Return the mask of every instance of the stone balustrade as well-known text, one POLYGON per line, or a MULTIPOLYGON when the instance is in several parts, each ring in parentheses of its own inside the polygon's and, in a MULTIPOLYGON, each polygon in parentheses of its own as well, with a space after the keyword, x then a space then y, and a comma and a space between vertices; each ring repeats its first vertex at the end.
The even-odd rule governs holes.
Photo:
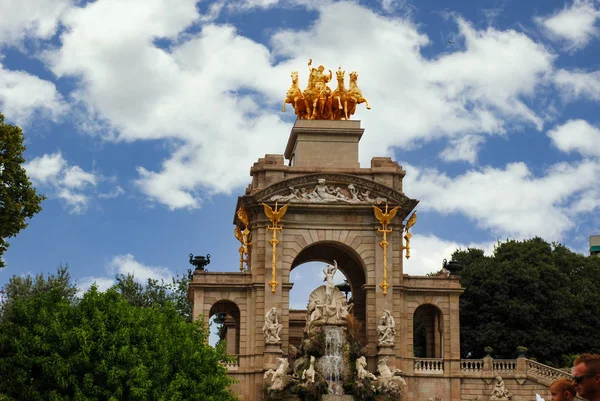
POLYGON ((525 358, 511 359, 494 359, 490 357, 482 359, 461 359, 460 364, 461 376, 474 378, 483 377, 491 377, 499 375, 505 378, 526 378, 533 379, 541 383, 549 385, 553 381, 561 377, 571 378, 570 374, 566 372, 525 358))
POLYGON ((231 361, 220 361, 220 364, 226 368, 228 372, 234 372, 239 370, 239 359, 238 357, 234 355, 229 355, 234 358, 236 358, 231 361))
POLYGON ((444 372, 444 360, 440 358, 433 359, 431 358, 415 358, 414 363, 414 372, 417 373, 436 374, 440 374, 444 372))
POLYGON ((462 359, 460 363, 461 371, 463 372, 474 373, 482 371, 484 368, 484 360, 482 359, 462 359))
POLYGON ((570 374, 564 371, 557 369, 551 367, 537 362, 532 360, 527 360, 526 367, 528 375, 534 376, 547 381, 553 381, 560 378, 567 378, 571 379, 572 377, 570 374))
POLYGON ((516 371, 517 369, 517 360, 513 359, 509 360, 505 359, 494 359, 493 362, 492 367, 493 365, 493 371, 496 372, 502 373, 510 371, 516 371))

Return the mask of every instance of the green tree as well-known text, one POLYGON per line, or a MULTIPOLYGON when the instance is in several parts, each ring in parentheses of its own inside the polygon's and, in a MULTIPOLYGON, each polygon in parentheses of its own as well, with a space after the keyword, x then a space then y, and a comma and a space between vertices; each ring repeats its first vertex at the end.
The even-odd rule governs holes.
POLYGON ((189 278, 179 275, 172 277, 171 282, 149 278, 144 286, 136 280, 133 274, 117 274, 116 277, 117 282, 115 288, 124 298, 133 305, 141 307, 160 307, 168 303, 172 303, 178 311, 188 322, 192 322, 192 305, 188 299, 188 287, 190 282, 189 278))
POLYGON ((540 238, 535 238, 523 241, 508 241, 498 244, 492 256, 485 256, 482 250, 475 249, 457 250, 452 258, 462 264, 461 281, 465 291, 460 300, 461 350, 464 357, 483 357, 485 345, 494 348, 496 356, 514 357, 517 346, 524 346, 541 361, 557 366, 562 364, 563 356, 583 352, 600 352, 600 338, 595 334, 600 326, 600 258, 591 258, 572 252, 561 244, 550 244, 540 238))
POLYGON ((7 239, 16 235, 27 226, 26 220, 42 210, 40 204, 44 197, 37 194, 30 181, 23 166, 24 161, 23 154, 26 148, 23 144, 23 131, 18 127, 4 123, 4 116, 0 113, 0 268, 5 267, 2 256, 9 246, 7 239))
POLYGON ((64 276, 50 276, 40 284, 39 276, 29 281, 13 278, 6 287, 12 288, 8 302, 1 312, 0 330, 0 393, 13 399, 42 400, 179 400, 226 401, 236 400, 229 388, 231 381, 219 361, 224 359, 223 351, 206 345, 207 332, 200 322, 188 323, 172 301, 146 306, 137 306, 125 299, 114 287, 102 294, 94 286, 79 299, 72 296, 73 285, 64 286, 64 276))

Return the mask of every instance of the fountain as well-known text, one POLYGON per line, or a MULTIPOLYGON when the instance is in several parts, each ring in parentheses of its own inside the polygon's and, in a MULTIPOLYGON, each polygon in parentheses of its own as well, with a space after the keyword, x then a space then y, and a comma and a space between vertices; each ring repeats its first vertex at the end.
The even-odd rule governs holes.
POLYGON ((345 332, 344 328, 336 326, 324 326, 325 340, 325 353, 320 359, 317 366, 323 374, 324 378, 328 385, 328 395, 343 395, 343 381, 344 377, 343 373, 347 373, 343 353, 343 347, 345 344, 345 332))
MULTIPOLYGON (((333 266, 327 266, 324 271, 326 284, 317 288, 310 294, 307 311, 307 321, 302 342, 296 353, 296 357, 292 364, 292 375, 287 374, 288 360, 280 357, 277 369, 270 369, 265 374, 265 378, 272 378, 265 388, 265 401, 301 399, 305 401, 354 401, 356 396, 362 400, 374 400, 379 393, 388 399, 400 400, 402 393, 401 386, 406 384, 402 378, 398 369, 387 368, 387 358, 380 359, 378 367, 379 377, 374 375, 366 370, 366 358, 359 353, 361 348, 355 338, 355 334, 348 323, 354 319, 350 314, 353 305, 347 303, 345 295, 333 284, 333 277, 338 268, 335 260, 333 266)), ((382 324, 382 330, 395 326, 391 318, 391 324, 382 324)), ((265 341, 270 340, 265 332, 265 341)))

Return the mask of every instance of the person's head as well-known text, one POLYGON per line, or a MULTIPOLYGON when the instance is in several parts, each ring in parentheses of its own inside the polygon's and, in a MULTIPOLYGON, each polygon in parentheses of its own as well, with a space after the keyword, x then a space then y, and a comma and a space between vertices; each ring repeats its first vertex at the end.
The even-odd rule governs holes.
POLYGON ((582 397, 587 399, 590 401, 600 401, 600 354, 581 354, 575 361, 572 369, 573 381, 575 385, 577 393, 582 397))
POLYGON ((556 379, 551 385, 550 388, 551 397, 551 401, 572 401, 574 398, 577 391, 573 382, 567 378, 556 379))
POLYGON ((322 73, 324 71, 324 67, 323 65, 319 65, 318 70, 318 71, 322 73))

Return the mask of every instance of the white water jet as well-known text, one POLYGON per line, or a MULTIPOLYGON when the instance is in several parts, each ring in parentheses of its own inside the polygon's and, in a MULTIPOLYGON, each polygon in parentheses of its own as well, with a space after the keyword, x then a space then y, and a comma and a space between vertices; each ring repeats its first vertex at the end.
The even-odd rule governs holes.
POLYGON ((343 379, 343 348, 345 341, 344 331, 342 327, 333 326, 324 328, 325 340, 325 354, 321 359, 322 373, 328 384, 328 393, 331 395, 343 395, 344 393, 342 385, 343 379))

